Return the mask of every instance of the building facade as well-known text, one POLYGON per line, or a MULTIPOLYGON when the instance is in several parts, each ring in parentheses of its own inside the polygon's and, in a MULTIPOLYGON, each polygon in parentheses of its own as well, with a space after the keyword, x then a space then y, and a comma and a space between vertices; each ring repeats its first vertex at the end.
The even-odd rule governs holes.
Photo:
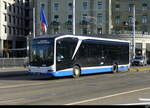
POLYGON ((132 31, 133 19, 132 21, 133 15, 133 6, 135 6, 135 14, 136 22, 135 20, 136 27, 136 31, 140 33, 145 33, 150 32, 150 1, 148 0, 112 0, 112 19, 113 29, 111 29, 115 32, 120 32, 120 33, 124 31, 132 31))
POLYGON ((29 0, 0 0, 0 33, 1 31, 0 38, 0 57, 18 57, 25 56, 22 52, 24 47, 25 49, 26 47, 26 37, 28 34, 30 29, 29 24, 30 26, 30 21, 29 8, 30 10, 29 0))
MULTIPOLYGON (((136 17, 135 25, 136 37, 135 35, 136 50, 136 54, 141 53, 141 55, 149 56, 150 59, 150 27, 150 4, 149 0, 76 0, 76 21, 75 19, 76 25, 76 34, 79 35, 85 35, 110 34, 114 34, 113 36, 109 35, 105 37, 108 38, 112 38, 126 40, 133 42, 133 6, 135 6, 135 19, 136 17)), ((48 19, 48 34, 56 34, 60 33, 65 34, 72 34, 73 32, 73 0, 61 0, 33 0, 33 7, 35 7, 35 13, 36 19, 35 23, 36 29, 36 35, 42 35, 41 29, 40 14, 40 6, 44 6, 47 19, 48 19)))
POLYGON ((111 38, 115 38, 131 41, 131 47, 133 44, 133 40, 135 41, 135 55, 143 55, 149 58, 150 60, 150 4, 149 0, 112 0, 111 6, 112 14, 112 24, 113 26, 111 30, 112 32, 112 34, 118 34, 115 36, 111 38), (135 6, 135 39, 133 39, 133 24, 134 8, 135 6))
MULTIPOLYGON (((101 34, 105 34, 109 32, 109 17, 106 16, 110 15, 107 13, 109 8, 111 7, 107 6, 110 0, 76 0, 76 13, 75 11, 76 17, 76 34, 78 35, 82 35, 101 34)), ((44 6, 47 19, 48 19, 48 34, 56 34, 60 33, 65 34, 72 34, 73 32, 73 0, 65 0, 33 0, 33 7, 35 7, 36 19, 35 23, 36 27, 36 35, 40 35, 42 34, 41 30, 40 13, 40 7, 43 6, 44 6)))

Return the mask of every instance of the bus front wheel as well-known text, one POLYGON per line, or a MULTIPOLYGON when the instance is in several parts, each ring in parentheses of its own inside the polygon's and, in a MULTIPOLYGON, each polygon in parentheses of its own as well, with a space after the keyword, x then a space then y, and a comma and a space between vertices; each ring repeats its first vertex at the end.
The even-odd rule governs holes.
POLYGON ((73 76, 74 78, 78 78, 80 76, 81 72, 81 70, 79 66, 75 65, 73 68, 73 76))
POLYGON ((118 65, 116 64, 114 64, 112 70, 113 73, 117 73, 118 71, 118 65))

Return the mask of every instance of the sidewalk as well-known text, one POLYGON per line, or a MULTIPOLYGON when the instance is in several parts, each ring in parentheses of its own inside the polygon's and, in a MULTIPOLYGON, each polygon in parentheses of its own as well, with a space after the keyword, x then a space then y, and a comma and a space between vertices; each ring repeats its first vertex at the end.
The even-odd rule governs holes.
POLYGON ((8 67, 9 68, 5 67, 7 68, 0 68, 0 77, 5 77, 12 76, 16 76, 27 75, 27 68, 21 67, 10 67, 12 68, 8 67))

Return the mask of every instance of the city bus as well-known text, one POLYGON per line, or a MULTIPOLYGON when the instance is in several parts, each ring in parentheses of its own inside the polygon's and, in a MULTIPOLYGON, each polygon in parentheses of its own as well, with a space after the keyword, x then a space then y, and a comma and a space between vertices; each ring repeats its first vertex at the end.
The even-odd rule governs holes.
POLYGON ((102 38, 98 37, 70 35, 60 35, 50 36, 46 35, 48 36, 40 36, 33 39, 32 40, 30 50, 29 64, 28 68, 28 72, 33 75, 43 74, 44 75, 48 75, 54 77, 60 77, 71 76, 75 78, 79 77, 80 75, 93 74, 99 73, 112 72, 117 73, 115 72, 127 70, 130 68, 130 55, 129 51, 130 42, 128 41, 113 39, 102 38))

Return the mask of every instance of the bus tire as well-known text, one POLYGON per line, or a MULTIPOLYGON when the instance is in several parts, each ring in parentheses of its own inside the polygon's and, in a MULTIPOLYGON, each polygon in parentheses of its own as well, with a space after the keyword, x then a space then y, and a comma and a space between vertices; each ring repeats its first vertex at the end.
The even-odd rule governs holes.
POLYGON ((73 76, 74 78, 78 78, 80 76, 81 72, 81 70, 79 66, 75 65, 73 68, 73 76))
POLYGON ((112 70, 113 73, 117 73, 118 71, 118 65, 116 64, 114 64, 112 70))

